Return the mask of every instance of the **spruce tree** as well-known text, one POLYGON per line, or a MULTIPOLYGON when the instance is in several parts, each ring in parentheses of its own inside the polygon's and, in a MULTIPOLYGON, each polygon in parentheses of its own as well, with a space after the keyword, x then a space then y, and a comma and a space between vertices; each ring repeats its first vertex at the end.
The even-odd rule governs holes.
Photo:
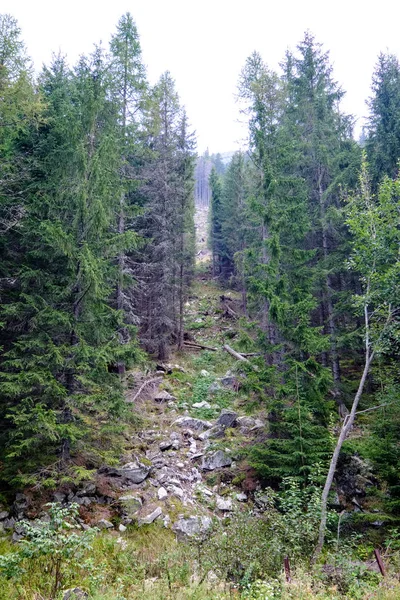
MULTIPOLYGON (((118 167, 120 178, 120 202, 117 219, 117 231, 120 238, 125 237, 125 247, 120 249, 118 255, 118 275, 116 291, 116 308, 123 312, 125 324, 132 324, 136 321, 130 289, 133 285, 132 277, 129 277, 129 265, 127 261, 126 252, 136 246, 136 238, 129 224, 131 218, 130 194, 138 184, 133 165, 140 150, 140 139, 141 115, 143 108, 146 89, 145 69, 142 62, 140 42, 136 26, 130 13, 125 13, 118 22, 116 34, 112 38, 110 46, 111 54, 110 72, 111 76, 110 82, 113 100, 116 106, 118 122, 118 131, 120 150, 120 163, 118 167)), ((123 344, 129 341, 129 330, 128 326, 122 326, 119 333, 120 341, 123 344)), ((124 365, 120 362, 119 371, 124 371, 124 365)))

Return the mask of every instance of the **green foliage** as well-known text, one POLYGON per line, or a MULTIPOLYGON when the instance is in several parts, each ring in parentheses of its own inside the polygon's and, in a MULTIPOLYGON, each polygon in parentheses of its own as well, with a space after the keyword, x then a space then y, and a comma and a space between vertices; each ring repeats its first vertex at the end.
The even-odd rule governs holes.
POLYGON ((93 539, 96 529, 91 529, 77 533, 75 529, 74 519, 78 516, 78 505, 72 504, 68 509, 56 504, 51 504, 48 511, 49 519, 32 525, 27 522, 20 522, 24 532, 24 538, 20 543, 20 547, 17 551, 0 556, 0 571, 8 579, 13 579, 23 583, 28 575, 30 569, 37 567, 46 573, 46 578, 42 589, 38 590, 52 598, 56 595, 65 582, 67 571, 77 567, 92 548, 93 539))

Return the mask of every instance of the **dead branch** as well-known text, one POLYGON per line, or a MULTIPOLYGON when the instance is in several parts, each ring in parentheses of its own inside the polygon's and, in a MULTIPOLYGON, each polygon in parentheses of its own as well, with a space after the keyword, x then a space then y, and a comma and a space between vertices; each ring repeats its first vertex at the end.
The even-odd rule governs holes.
POLYGON ((128 402, 133 403, 136 401, 136 400, 140 395, 144 389, 144 388, 153 383, 161 382, 162 381, 162 377, 156 377, 145 381, 141 386, 138 391, 134 396, 133 398, 128 400, 128 402))
POLYGON ((250 364, 250 361, 243 355, 239 353, 230 347, 229 345, 225 344, 223 347, 223 349, 233 356, 236 359, 246 363, 250 364))
POLYGON ((218 349, 216 348, 207 346, 196 342, 184 341, 184 346, 190 347, 207 350, 213 351, 217 351, 218 349))

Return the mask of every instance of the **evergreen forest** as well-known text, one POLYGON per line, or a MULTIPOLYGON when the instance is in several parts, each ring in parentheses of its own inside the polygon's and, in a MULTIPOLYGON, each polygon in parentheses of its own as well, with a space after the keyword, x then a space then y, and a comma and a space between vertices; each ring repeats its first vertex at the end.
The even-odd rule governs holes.
POLYGON ((60 53, 38 72, 28 56, 17 20, 10 14, 0 14, 0 600, 176 600, 400 599, 400 59, 384 51, 372 66, 368 118, 359 140, 354 133, 355 118, 341 110, 345 92, 336 80, 328 50, 309 31, 287 51, 275 72, 256 51, 237 70, 238 115, 248 123, 247 142, 239 152, 197 153, 195 132, 171 72, 165 72, 153 86, 148 79, 134 16, 122 15, 107 46, 97 45, 73 65, 60 53))

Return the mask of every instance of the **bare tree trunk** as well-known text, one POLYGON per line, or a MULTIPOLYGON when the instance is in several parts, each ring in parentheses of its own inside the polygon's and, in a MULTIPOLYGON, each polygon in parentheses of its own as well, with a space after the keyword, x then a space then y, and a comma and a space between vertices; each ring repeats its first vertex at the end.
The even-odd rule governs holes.
POLYGON ((321 498, 321 515, 318 542, 314 553, 313 562, 317 559, 320 554, 324 544, 326 526, 328 497, 330 492, 334 477, 338 460, 342 446, 347 436, 353 425, 357 408, 360 400, 374 355, 374 351, 370 354, 368 310, 366 305, 364 309, 365 319, 366 338, 365 351, 365 362, 363 371, 358 388, 357 392, 354 399, 350 414, 346 416, 334 451, 331 460, 321 498))

